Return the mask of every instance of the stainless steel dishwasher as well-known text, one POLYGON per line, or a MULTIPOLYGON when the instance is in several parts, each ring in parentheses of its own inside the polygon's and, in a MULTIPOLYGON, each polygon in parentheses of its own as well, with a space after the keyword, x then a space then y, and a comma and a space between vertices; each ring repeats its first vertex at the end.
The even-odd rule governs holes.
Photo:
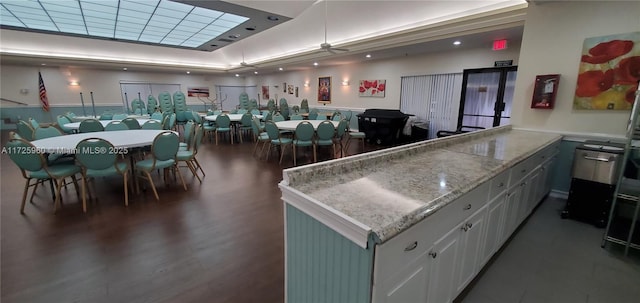
POLYGON ((591 141, 587 141, 575 148, 572 170, 572 178, 570 191, 566 206, 562 214, 562 218, 570 218, 591 223, 599 227, 605 227, 621 165, 622 156, 624 151, 623 145, 609 142, 591 141))

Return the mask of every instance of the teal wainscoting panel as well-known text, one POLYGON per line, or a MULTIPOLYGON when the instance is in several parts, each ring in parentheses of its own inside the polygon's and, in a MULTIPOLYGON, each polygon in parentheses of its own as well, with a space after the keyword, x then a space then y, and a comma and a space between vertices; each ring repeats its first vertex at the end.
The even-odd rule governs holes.
POLYGON ((364 249, 344 237, 305 213, 286 203, 287 271, 287 299, 289 303, 322 303, 331 302, 366 303, 370 302, 373 261, 373 248, 364 249))
POLYGON ((584 142, 569 141, 567 140, 562 140, 560 146, 553 174, 552 185, 552 189, 557 191, 564 192, 568 193, 570 189, 571 179, 571 171, 573 160, 575 148, 584 142))

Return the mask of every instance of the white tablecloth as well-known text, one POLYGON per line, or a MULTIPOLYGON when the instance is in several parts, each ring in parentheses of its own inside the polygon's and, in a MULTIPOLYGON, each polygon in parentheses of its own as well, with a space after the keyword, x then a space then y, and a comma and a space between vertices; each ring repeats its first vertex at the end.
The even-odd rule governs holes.
POLYGON ((276 126, 281 130, 295 130, 298 124, 302 122, 308 122, 312 124, 315 130, 318 126, 322 122, 326 121, 330 121, 334 126, 334 127, 338 127, 339 121, 322 120, 289 120, 285 121, 275 122, 276 126))
POLYGON ((80 141, 89 138, 100 138, 108 141, 117 148, 131 148, 147 146, 151 145, 156 136, 165 130, 126 130, 122 131, 109 131, 85 133, 66 135, 30 141, 40 152, 57 153, 74 153, 75 148, 80 141))

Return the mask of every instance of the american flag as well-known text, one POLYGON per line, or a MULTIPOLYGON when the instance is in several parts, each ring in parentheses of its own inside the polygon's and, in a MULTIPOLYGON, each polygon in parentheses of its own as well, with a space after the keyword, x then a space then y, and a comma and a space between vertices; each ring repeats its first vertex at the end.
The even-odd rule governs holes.
POLYGON ((42 104, 42 110, 48 112, 49 110, 49 104, 44 83, 40 71, 39 73, 39 94, 40 100, 42 104))

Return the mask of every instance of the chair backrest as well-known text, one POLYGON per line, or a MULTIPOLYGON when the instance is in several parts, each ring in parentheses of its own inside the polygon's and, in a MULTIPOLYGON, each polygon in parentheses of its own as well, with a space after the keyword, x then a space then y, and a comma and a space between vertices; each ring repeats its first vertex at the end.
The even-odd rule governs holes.
POLYGON ((137 115, 142 115, 146 114, 146 110, 141 109, 143 108, 139 108, 135 110, 134 109, 134 114, 137 115))
POLYGON ((309 112, 309 108, 308 101, 307 99, 303 99, 301 102, 300 108, 303 113, 309 112))
POLYGON ((331 120, 335 121, 339 121, 343 119, 344 119, 342 115, 338 112, 335 112, 332 116, 331 120))
POLYGON ((40 125, 35 119, 31 118, 29 118, 29 122, 30 124, 34 130, 38 128, 39 126, 40 128, 40 125))
POLYGON ((318 116, 318 112, 316 110, 312 110, 309 112, 308 119, 311 120, 315 120, 318 116))
POLYGON ((276 113, 276 114, 272 116, 272 120, 275 122, 285 121, 285 117, 279 113, 276 113))
POLYGON ((299 114, 295 114, 290 116, 290 120, 303 120, 303 116, 299 114))
POLYGON ((179 148, 179 138, 174 132, 170 131, 166 131, 157 135, 154 139, 151 151, 152 151, 153 157, 157 160, 163 161, 166 160, 175 159, 175 157, 179 148))
POLYGON ((335 127, 332 123, 332 122, 327 120, 322 122, 318 125, 316 133, 317 135, 318 140, 330 140, 334 137, 335 131, 335 127))
POLYGON ((280 101, 280 113, 284 116, 285 120, 288 120, 289 118, 289 107, 286 99, 285 98, 281 98, 280 101))
POLYGON ((78 131, 81 133, 93 132, 104 131, 104 126, 98 120, 94 119, 86 119, 88 120, 84 120, 80 123, 78 131))
POLYGON ((258 118, 254 117, 252 117, 252 121, 251 125, 252 129, 253 132, 257 139, 259 137, 261 133, 260 126, 260 122, 258 118))
POLYGON ((30 141, 32 141, 34 137, 34 129, 30 124, 23 120, 19 120, 17 124, 17 127, 16 131, 18 135, 24 139, 30 141))
POLYGON ((20 135, 13 131, 10 131, 9 134, 9 140, 14 139, 22 139, 22 137, 20 135))
POLYGON ((76 146, 75 158, 84 168, 88 169, 103 170, 112 167, 116 163, 118 156, 114 147, 109 141, 98 138, 88 138, 79 142, 76 146), (106 151, 97 153, 97 150, 106 151))
POLYGON ((64 115, 70 118, 72 118, 76 117, 76 114, 72 112, 66 112, 64 115))
POLYGON ((122 113, 118 113, 120 114, 115 114, 112 116, 112 120, 123 120, 127 118, 128 116, 129 115, 122 113))
POLYGON ((104 127, 105 132, 106 131, 116 131, 129 130, 129 127, 124 122, 115 120, 110 122, 104 127))
POLYGON ((268 112, 265 116, 265 121, 272 121, 273 117, 273 116, 272 112, 268 112))
POLYGON ((248 112, 248 110, 243 108, 239 108, 241 109, 238 109, 236 113, 239 114, 244 114, 248 112))
POLYGON ((196 124, 195 127, 195 135, 193 141, 193 148, 194 154, 197 153, 198 149, 199 149, 201 144, 203 140, 204 132, 204 127, 201 126, 196 124))
POLYGON ((158 111, 151 113, 151 119, 158 120, 158 121, 162 121, 163 119, 163 114, 160 112, 156 112, 158 111))
POLYGON ((192 140, 195 134, 195 123, 191 120, 184 124, 184 142, 188 144, 187 145, 188 149, 191 149, 192 145, 192 140))
POLYGON ((213 114, 216 115, 222 114, 222 111, 220 110, 215 110, 214 109, 213 114))
POLYGON ((131 111, 136 114, 142 114, 142 111, 146 112, 145 104, 140 99, 136 98, 131 103, 131 111))
POLYGON ((122 122, 127 125, 128 128, 133 130, 134 129, 140 129, 141 127, 137 119, 133 118, 125 118, 122 122))
POLYGON ((71 123, 71 119, 68 117, 64 115, 58 115, 58 117, 56 117, 56 121, 61 130, 66 133, 70 133, 73 132, 73 129, 63 126, 68 123, 71 123))
POLYGON ((344 119, 340 120, 338 125, 336 129, 336 137, 338 138, 342 138, 348 130, 348 120, 344 119))
POLYGON ((243 115, 241 118, 241 123, 242 127, 247 127, 251 126, 251 123, 253 116, 252 114, 247 112, 248 113, 243 114, 243 115))
POLYGON ((254 108, 249 112, 253 115, 260 115, 261 113, 259 109, 255 108, 254 108))
POLYGON ((45 168, 45 162, 44 158, 41 153, 29 152, 24 152, 35 150, 35 147, 31 143, 24 139, 13 138, 4 146, 11 159, 22 171, 23 176, 27 176, 23 173, 26 171, 38 171, 45 168))
POLYGON ((156 110, 158 107, 158 102, 156 98, 152 95, 149 95, 147 99, 147 112, 148 114, 152 114, 156 112, 156 110))
POLYGON ((169 112, 169 113, 173 112, 174 108, 170 93, 165 91, 161 92, 158 96, 158 100, 159 104, 158 105, 163 113, 165 112, 169 112))
POLYGON ((280 138, 280 132, 277 126, 274 122, 270 121, 266 121, 265 124, 265 130, 271 140, 279 140, 280 138))
POLYGON ((313 137, 315 131, 313 126, 310 122, 306 121, 303 121, 298 124, 295 131, 295 137, 297 140, 304 141, 310 141, 314 138, 313 137))
POLYGON ((173 95, 173 100, 175 112, 182 111, 186 111, 188 110, 184 93, 181 91, 176 91, 173 95))
POLYGON ((258 108, 258 104, 256 99, 254 98, 255 99, 250 99, 249 102, 249 109, 256 109, 258 108))
POLYGON ((316 113, 316 115, 314 119, 311 118, 311 117, 308 119, 315 120, 327 120, 326 116, 323 114, 324 115, 320 115, 316 113))
POLYGON ((348 110, 347 111, 343 111, 342 113, 345 120, 346 119, 349 123, 351 119, 353 114, 352 111, 348 110))
POLYGON ((176 119, 176 114, 174 113, 170 113, 166 115, 164 115, 164 116, 162 124, 163 125, 163 129, 168 130, 170 130, 174 128, 175 127, 176 119))
POLYGON ((114 115, 112 115, 114 114, 109 112, 105 112, 100 115, 99 120, 112 120, 114 115))
POLYGON ((249 105, 249 98, 247 93, 246 92, 242 92, 239 96, 239 108, 242 109, 248 109, 249 105))
POLYGON ((267 104, 267 107, 270 112, 272 112, 276 110, 275 101, 276 100, 270 99, 269 100, 267 104))
POLYGON ((141 127, 141 129, 160 130, 162 129, 162 123, 156 120, 148 120, 148 121, 144 123, 141 127))
POLYGON ((300 107, 297 105, 293 105, 291 109, 294 114, 298 114, 300 111, 300 107))
POLYGON ((36 140, 53 137, 62 136, 63 134, 59 129, 53 126, 49 126, 47 127, 39 127, 35 130, 34 135, 34 140, 36 140))
POLYGON ((229 116, 225 114, 221 114, 216 117, 216 122, 215 120, 218 129, 223 128, 230 128, 230 126, 231 122, 229 116))

